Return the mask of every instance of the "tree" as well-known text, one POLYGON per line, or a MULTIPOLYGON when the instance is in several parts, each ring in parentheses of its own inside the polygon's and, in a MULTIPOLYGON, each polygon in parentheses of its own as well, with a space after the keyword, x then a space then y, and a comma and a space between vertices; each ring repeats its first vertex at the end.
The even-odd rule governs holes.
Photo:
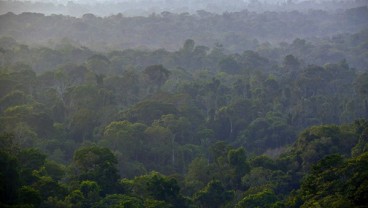
POLYGON ((24 105, 31 102, 31 97, 22 91, 18 90, 13 90, 15 91, 11 91, 11 92, 0 99, 0 109, 5 109, 11 106, 22 105, 24 105))
POLYGON ((223 186, 220 181, 216 180, 213 180, 208 183, 206 187, 201 190, 194 195, 194 200, 203 208, 218 208, 230 201, 233 198, 234 194, 232 191, 227 191, 223 186))
POLYGON ((229 74, 239 74, 241 72, 241 68, 240 64, 232 57, 230 56, 223 59, 219 62, 219 66, 220 70, 229 74))
POLYGON ((146 138, 144 132, 147 128, 147 126, 143 124, 139 123, 131 123, 127 121, 115 121, 112 122, 104 128, 102 139, 100 142, 100 144, 109 148, 113 151, 117 153, 117 156, 119 164, 119 168, 120 172, 123 177, 132 177, 136 176, 145 172, 145 168, 143 166, 143 161, 148 163, 147 159, 151 157, 147 155, 149 151, 149 146, 145 145, 147 143, 146 138))
POLYGON ((290 73, 297 71, 298 71, 301 64, 299 60, 295 57, 293 55, 289 54, 290 55, 285 56, 283 61, 283 65, 286 71, 290 73))
POLYGON ((41 170, 43 173, 44 171, 46 175, 50 176, 53 180, 58 181, 59 181, 64 177, 65 173, 65 166, 56 162, 52 160, 48 160, 48 158, 45 162, 44 166, 41 170))
POLYGON ((366 152, 356 157, 350 159, 345 163, 345 167, 341 170, 340 174, 344 175, 347 179, 346 183, 342 189, 345 196, 353 202, 355 206, 365 206, 368 199, 368 193, 367 195, 368 185, 368 172, 365 167, 368 165, 368 153, 366 152), (350 190, 346 192, 346 190, 350 190))
POLYGON ((187 174, 186 172, 185 179, 185 183, 186 191, 191 192, 189 193, 194 193, 198 191, 204 187, 211 179, 211 170, 208 159, 201 157, 197 157, 189 164, 187 174))
POLYGON ((216 121, 219 126, 218 129, 215 129, 217 133, 216 137, 230 140, 234 140, 245 127, 249 125, 250 122, 254 119, 255 115, 256 107, 252 104, 250 100, 246 100, 240 99, 226 106, 220 108, 217 113, 217 117, 216 121))
POLYGON ((103 134, 103 139, 107 141, 103 142, 111 149, 115 151, 121 151, 129 158, 137 160, 139 159, 139 154, 143 153, 143 146, 145 137, 143 133, 147 127, 146 125, 139 123, 131 123, 127 121, 113 121, 105 127, 103 134))
POLYGON ((37 138, 39 137, 43 138, 51 135, 53 130, 53 121, 48 115, 45 110, 44 106, 38 103, 31 103, 33 104, 19 105, 11 106, 6 109, 2 118, 5 122, 3 127, 6 131, 14 133, 16 140, 24 147, 30 147, 32 143, 35 143, 37 138))
POLYGON ((297 78, 298 78, 297 82, 299 86, 303 93, 302 96, 306 97, 306 98, 317 95, 317 94, 321 94, 325 92, 328 83, 331 79, 331 74, 327 70, 322 67, 314 65, 309 65, 311 66, 306 67, 297 78))
POLYGON ((152 85, 153 85, 153 88, 150 88, 148 89, 151 91, 156 91, 160 90, 162 86, 166 81, 169 77, 170 73, 170 71, 161 65, 153 65, 146 67, 143 73, 144 73, 145 76, 147 81, 152 85), (155 86, 157 88, 155 89, 154 89, 155 86))
POLYGON ((171 153, 172 165, 175 166, 180 161, 176 161, 177 154, 178 148, 178 143, 183 144, 190 143, 191 138, 191 125, 189 121, 184 117, 178 117, 173 114, 168 114, 166 115, 162 115, 160 119, 153 122, 152 126, 161 126, 169 129, 172 134, 171 139, 171 153))
POLYGON ((83 194, 83 198, 84 200, 82 201, 83 205, 83 207, 92 207, 95 203, 99 201, 100 197, 100 192, 101 190, 98 184, 94 181, 85 180, 80 183, 80 187, 79 188, 82 194, 83 194))
POLYGON ((175 115, 178 114, 178 109, 171 103, 164 102, 162 101, 151 100, 147 100, 138 103, 125 112, 124 113, 123 118, 131 122, 136 122, 143 123, 147 125, 151 125, 154 120, 159 120, 162 115, 173 114, 175 115))
POLYGON ((347 160, 337 154, 327 156, 314 165, 309 175, 303 179, 300 189, 298 193, 303 202, 301 207, 309 207, 313 204, 323 207, 333 205, 337 207, 356 207, 365 206, 368 196, 366 191, 368 182, 367 177, 368 171, 363 167, 367 165, 368 153, 364 153, 361 155, 347 160))
POLYGON ((194 40, 190 39, 187 39, 184 44, 182 49, 184 52, 189 53, 193 52, 195 44, 194 40))
POLYGON ((31 185, 35 182, 37 181, 37 177, 33 174, 34 171, 38 171, 44 166, 46 159, 46 155, 40 152, 40 150, 33 148, 29 148, 31 149, 24 149, 20 151, 18 155, 18 159, 21 165, 20 171, 20 175, 22 180, 23 185, 31 185))
POLYGON ((352 152, 352 156, 357 156, 363 153, 368 151, 368 121, 366 120, 358 120, 353 124, 356 126, 356 130, 359 135, 359 139, 357 144, 353 147, 352 152))
POLYGON ((108 195, 104 198, 99 201, 95 206, 97 208, 108 208, 112 207, 115 208, 120 207, 139 208, 143 208, 147 207, 142 199, 141 199, 137 197, 127 195, 115 194, 111 194, 113 195, 108 195))
POLYGON ((168 128, 160 126, 151 126, 146 129, 144 133, 145 133, 147 139, 145 145, 149 146, 149 152, 150 157, 145 163, 149 170, 159 170, 160 172, 169 173, 174 171, 174 166, 172 158, 172 137, 173 137, 172 133, 168 128))
POLYGON ((50 197, 63 198, 66 194, 66 187, 57 181, 53 180, 50 176, 44 175, 43 176, 41 172, 35 171, 34 170, 33 176, 36 177, 36 181, 31 185, 38 191, 39 191, 42 201, 44 202, 50 197))
POLYGON ((65 202, 72 205, 70 206, 73 208, 82 207, 83 201, 85 200, 84 197, 83 193, 78 189, 70 192, 65 198, 65 202))
POLYGON ((117 167, 117 162, 116 158, 110 150, 106 148, 95 146, 87 146, 79 148, 74 154, 73 161, 73 175, 75 179, 81 181, 88 180, 95 181, 101 188, 101 195, 103 196, 110 193, 114 193, 117 189, 117 181, 119 178, 117 167))
POLYGON ((240 133, 238 139, 243 143, 246 148, 253 152, 262 153, 269 149, 273 149, 281 147, 286 144, 289 144, 293 142, 295 135, 295 131, 291 126, 286 123, 286 119, 281 117, 281 115, 274 113, 269 113, 266 118, 262 117, 256 119, 252 121, 244 131, 240 133))
POLYGON ((368 73, 364 73, 364 74, 359 75, 356 79, 354 84, 357 91, 361 96, 363 100, 364 104, 364 108, 365 118, 368 118, 368 103, 367 99, 368 93, 368 73))
POLYGON ((232 175, 233 180, 232 183, 233 187, 237 188, 241 188, 241 178, 250 171, 250 167, 247 161, 246 162, 246 157, 244 148, 240 148, 236 149, 232 149, 228 151, 227 155, 228 161, 231 166, 234 170, 233 171, 233 177, 232 175))
MULTIPOLYGON (((151 172, 148 174, 137 177, 133 180, 132 187, 133 193, 145 199, 146 199, 146 203, 152 204, 150 206, 159 202, 164 207, 169 206, 184 208, 182 207, 187 207, 187 203, 183 196, 180 193, 180 188, 176 180, 176 179, 170 177, 164 176, 156 172, 151 172)), ((158 206, 152 206, 155 207, 160 207, 158 206)))
POLYGON ((92 139, 93 131, 93 130, 97 124, 96 117, 96 112, 86 108, 81 108, 75 112, 74 113, 71 117, 69 127, 70 138, 74 140, 75 141, 83 141, 92 139))
POLYGON ((313 164, 324 158, 325 156, 338 153, 344 155, 350 155, 352 147, 357 143, 358 139, 357 137, 351 129, 337 126, 333 125, 322 125, 320 126, 313 126, 303 131, 294 145, 294 150, 300 158, 301 166, 304 170, 308 170, 312 164, 313 164))
POLYGON ((238 208, 257 207, 272 208, 277 206, 273 205, 278 201, 277 197, 273 191, 268 189, 263 190, 255 194, 251 194, 247 196, 246 196, 240 201, 238 203, 235 207, 238 208))
POLYGON ((18 168, 18 162, 16 158, 12 155, 2 150, 0 150, 0 184, 0 205, 3 204, 15 204, 18 198, 17 194, 20 183, 19 173, 18 168))
POLYGON ((236 116, 234 110, 232 106, 226 106, 219 109, 219 114, 218 112, 220 119, 226 120, 224 119, 228 120, 229 125, 228 130, 229 128, 229 131, 225 138, 228 139, 230 139, 234 137, 233 135, 234 127, 234 117, 236 116))
POLYGON ((30 186, 22 186, 19 190, 19 202, 24 205, 29 205, 35 207, 39 207, 41 203, 41 196, 39 191, 37 190, 36 190, 30 186))
POLYGON ((88 59, 86 63, 87 69, 91 70, 93 72, 98 76, 100 76, 104 74, 109 74, 110 72, 110 61, 106 56, 98 54, 94 55, 89 58, 88 59))

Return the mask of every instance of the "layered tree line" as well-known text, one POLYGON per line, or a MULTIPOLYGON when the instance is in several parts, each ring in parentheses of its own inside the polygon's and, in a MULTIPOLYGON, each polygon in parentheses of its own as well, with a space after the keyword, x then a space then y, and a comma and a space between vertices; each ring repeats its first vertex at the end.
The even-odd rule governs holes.
POLYGON ((322 0, 317 2, 312 0, 288 0, 290 1, 280 0, 271 1, 263 0, 233 0, 229 1, 221 0, 189 0, 185 1, 175 0, 153 0, 149 1, 145 0, 126 0, 122 1, 118 0, 108 0, 104 1, 96 0, 73 0, 75 1, 61 0, 56 1, 48 0, 36 0, 26 1, 20 0, 14 1, 0 0, 0 14, 4 14, 8 12, 20 13, 25 12, 34 12, 46 14, 60 14, 74 16, 81 16, 87 13, 93 13, 99 16, 108 16, 112 14, 122 13, 128 16, 148 16, 153 13, 159 13, 162 11, 168 11, 174 13, 182 13, 186 12, 192 14, 199 10, 205 10, 210 12, 219 14, 225 12, 232 12, 246 9, 257 12, 270 11, 307 11, 313 9, 323 9, 331 11, 356 7, 368 5, 364 0, 322 0))
POLYGON ((28 45, 9 37, 0 37, 0 207, 194 207, 211 208, 216 207, 366 207, 368 199, 368 117, 367 29, 355 33, 338 35, 328 38, 316 38, 312 41, 298 39, 275 46, 263 44, 255 49, 232 53, 219 43, 210 48, 187 38, 176 51, 136 49, 97 51, 65 39, 49 47, 28 45))
MULTIPOLYGON (((356 33, 368 27, 368 15, 367 2, 363 2, 362 6, 353 8, 327 11, 318 9, 303 11, 296 10, 279 12, 267 11, 257 13, 246 9, 234 12, 212 13, 205 10, 199 10, 194 13, 181 13, 166 11, 153 13, 148 16, 138 16, 128 17, 121 13, 103 17, 88 13, 80 17, 66 16, 55 14, 48 15, 28 12, 17 14, 10 12, 0 15, 0 36, 10 36, 28 44, 48 44, 52 46, 65 38, 95 50, 120 50, 133 48, 154 49, 164 48, 171 51, 177 51, 186 39, 192 39, 201 45, 212 47, 218 43, 223 44, 228 51, 241 53, 245 50, 253 50, 265 43, 277 44, 283 41, 290 42, 296 38, 309 39, 316 37, 327 37, 339 34, 356 33)), ((350 0, 347 4, 353 4, 350 0)))

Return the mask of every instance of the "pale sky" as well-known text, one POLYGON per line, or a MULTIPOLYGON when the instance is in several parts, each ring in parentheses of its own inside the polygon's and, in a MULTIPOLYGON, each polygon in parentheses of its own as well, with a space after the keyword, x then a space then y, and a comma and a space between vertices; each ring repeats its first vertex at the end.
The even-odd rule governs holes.
MULTIPOLYGON (((72 0, 72 2, 77 3, 86 4, 90 4, 108 2, 108 3, 115 2, 130 2, 128 1, 135 2, 145 1, 150 2, 156 2, 171 1, 169 0, 72 0)), ((49 2, 54 3, 65 4, 71 0, 31 0, 29 1, 36 2, 49 2)), ((266 3, 279 3, 286 2, 289 0, 258 0, 259 2, 266 3)), ((313 2, 334 1, 332 0, 292 0, 292 2, 315 1, 313 2)), ((242 0, 246 2, 252 1, 253 0, 242 0)), ((208 0, 209 2, 211 1, 209 0, 208 0)), ((227 0, 230 1, 232 0, 227 0)))

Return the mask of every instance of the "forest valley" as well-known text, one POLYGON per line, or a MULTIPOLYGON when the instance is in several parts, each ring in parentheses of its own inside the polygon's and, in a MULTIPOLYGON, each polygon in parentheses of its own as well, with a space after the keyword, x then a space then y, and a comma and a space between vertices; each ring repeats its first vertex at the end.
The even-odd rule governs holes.
MULTIPOLYGON (((100 208, 114 207, 139 208, 194 207, 209 208, 232 207, 292 208, 327 207, 368 207, 368 123, 368 54, 368 32, 367 27, 355 32, 307 40, 299 38, 278 45, 258 44, 251 50, 232 52, 219 42, 212 47, 197 44, 193 39, 186 39, 177 50, 154 49, 93 50, 66 38, 47 46, 28 44, 4 35, 0 39, 0 206, 11 208, 21 207, 100 208)), ((17 21, 25 15, 6 14, 0 18, 15 18, 11 21, 20 27, 31 27, 17 21)), ((367 8, 358 11, 368 14, 367 8)), ((32 14, 41 19, 48 17, 32 14)))

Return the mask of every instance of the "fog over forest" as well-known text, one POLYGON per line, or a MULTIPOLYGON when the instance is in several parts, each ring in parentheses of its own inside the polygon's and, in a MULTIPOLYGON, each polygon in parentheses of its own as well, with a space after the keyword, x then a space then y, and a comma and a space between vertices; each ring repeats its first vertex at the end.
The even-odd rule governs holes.
POLYGON ((61 14, 75 16, 79 17, 86 13, 92 13, 98 16, 108 16, 114 14, 121 13, 126 16, 147 16, 153 13, 160 13, 164 11, 179 13, 185 13, 187 12, 192 14, 199 10, 203 10, 216 13, 231 12, 245 10, 261 12, 268 11, 294 11, 292 10, 306 11, 313 9, 320 10, 318 9, 334 11, 341 9, 345 9, 367 5, 367 0, 243 0, 188 0, 184 1, 178 0, 137 0, 133 1, 125 0, 110 0, 104 1, 100 0, 88 1, 84 0, 74 1, 63 0, 53 1, 47 0, 39 1, 35 0, 29 1, 22 1, 16 0, 8 1, 0 0, 0 15, 10 11, 15 13, 28 12, 37 12, 47 14, 61 14))
MULTIPOLYGON (((46 15, 38 13, 7 13, 0 16, 1 26, 0 35, 13 37, 22 42, 34 45, 47 45, 52 47, 63 39, 98 51, 119 50, 133 48, 149 49, 154 50, 163 48, 170 51, 178 50, 186 39, 192 39, 198 44, 211 48, 217 44, 223 45, 225 50, 231 52, 241 52, 245 50, 253 50, 263 47, 276 47, 283 42, 289 43, 298 38, 314 42, 348 33, 356 33, 367 27, 366 1, 355 0, 357 1, 347 3, 342 1, 327 3, 336 7, 332 9, 323 10, 319 9, 296 10, 292 7, 303 8, 304 3, 284 3, 280 6, 273 5, 265 5, 274 8, 283 8, 288 5, 292 8, 290 11, 283 9, 279 11, 255 11, 247 9, 258 3, 246 4, 243 9, 234 5, 233 12, 224 12, 193 9, 193 13, 179 13, 161 10, 157 13, 151 11, 148 16, 126 16, 117 9, 114 14, 102 17, 97 14, 93 14, 83 9, 86 5, 69 4, 65 7, 66 13, 75 11, 79 13, 76 17, 51 14, 46 15), (359 7, 349 8, 357 4, 359 7)), ((30 8, 27 2, 2 1, 2 4, 19 4, 20 8, 30 8)), ((104 5, 94 5, 91 11, 104 11, 104 5)), ((139 8, 150 8, 144 2, 138 1, 133 3, 139 5, 139 8)), ((226 5, 219 0, 218 5, 226 5)), ((226 2, 227 7, 232 5, 226 2)), ((308 4, 315 5, 309 1, 308 4)))
POLYGON ((0 0, 0 207, 9 208, 111 208, 308 208, 313 207, 368 208, 368 0, 187 0, 114 0, 100 1, 34 0, 30 1, 0 0))

